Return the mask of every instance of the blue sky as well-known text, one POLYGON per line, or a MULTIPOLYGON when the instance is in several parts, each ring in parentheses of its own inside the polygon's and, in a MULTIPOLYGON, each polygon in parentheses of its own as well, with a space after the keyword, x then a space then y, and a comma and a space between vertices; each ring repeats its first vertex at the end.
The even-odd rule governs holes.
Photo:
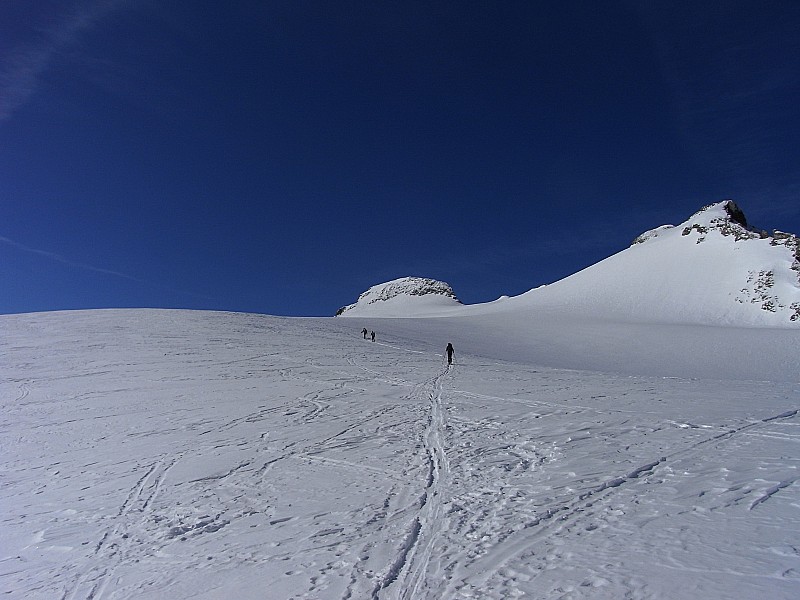
POLYGON ((541 2, 347 2, 221 2, 206 0, 7 0, 0 7, 0 313, 102 307, 167 307, 220 309, 284 315, 330 315, 371 285, 411 274, 445 280, 466 303, 489 301, 560 279, 622 250, 645 229, 682 221, 705 204, 733 197, 755 226, 800 233, 800 110, 800 5, 795 0, 657 3, 632 0, 541 2))

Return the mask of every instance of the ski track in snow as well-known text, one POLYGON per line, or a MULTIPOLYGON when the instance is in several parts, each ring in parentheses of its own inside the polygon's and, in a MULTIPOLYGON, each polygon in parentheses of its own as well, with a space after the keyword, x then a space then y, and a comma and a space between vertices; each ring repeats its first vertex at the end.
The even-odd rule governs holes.
POLYGON ((798 385, 636 377, 544 368, 459 354, 459 363, 448 369, 438 353, 422 350, 403 332, 375 343, 361 339, 350 322, 282 319, 238 315, 133 311, 72 318, 42 315, 40 323, 5 331, 0 343, 10 360, 0 379, 3 407, 0 423, 0 592, 7 598, 113 599, 136 598, 263 598, 381 600, 546 598, 753 597, 792 598, 800 585, 797 502, 798 385))

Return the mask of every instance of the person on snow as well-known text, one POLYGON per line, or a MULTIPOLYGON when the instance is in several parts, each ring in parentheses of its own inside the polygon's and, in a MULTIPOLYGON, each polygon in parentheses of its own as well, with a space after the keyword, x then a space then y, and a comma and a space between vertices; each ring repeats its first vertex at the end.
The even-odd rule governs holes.
POLYGON ((373 343, 375 341, 375 337, 376 335, 374 331, 372 331, 371 334, 371 339, 373 343))
POLYGON ((448 343, 446 350, 447 355, 448 365, 451 365, 454 352, 454 347, 453 349, 452 343, 448 343))
POLYGON ((363 338, 366 340, 367 338, 368 330, 365 328, 362 329, 363 338))

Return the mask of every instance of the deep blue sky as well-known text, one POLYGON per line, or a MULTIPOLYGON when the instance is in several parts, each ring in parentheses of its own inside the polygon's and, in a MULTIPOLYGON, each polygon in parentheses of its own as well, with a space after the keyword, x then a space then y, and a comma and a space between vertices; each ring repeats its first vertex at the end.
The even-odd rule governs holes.
POLYGON ((330 315, 371 285, 410 274, 446 280, 465 303, 488 301, 558 280, 623 249, 642 231, 667 223, 680 223, 705 204, 733 197, 755 226, 800 233, 800 8, 797 1, 654 2, 630 0, 542 2, 524 1, 385 1, 6 0, 0 4, 0 313, 99 307, 173 307, 235 310, 284 315, 330 315))

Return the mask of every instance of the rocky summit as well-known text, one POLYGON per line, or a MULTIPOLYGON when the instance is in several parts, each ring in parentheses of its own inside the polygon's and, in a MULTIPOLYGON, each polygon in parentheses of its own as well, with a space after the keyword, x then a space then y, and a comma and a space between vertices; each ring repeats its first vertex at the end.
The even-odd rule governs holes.
POLYGON ((461 304, 450 285, 444 282, 428 278, 414 277, 406 277, 376 285, 361 294, 356 303, 340 308, 336 313, 336 317, 348 312, 357 312, 371 306, 395 306, 409 302, 419 304, 418 300, 425 299, 426 301, 433 300, 438 304, 442 303, 452 305, 457 305, 461 304))

